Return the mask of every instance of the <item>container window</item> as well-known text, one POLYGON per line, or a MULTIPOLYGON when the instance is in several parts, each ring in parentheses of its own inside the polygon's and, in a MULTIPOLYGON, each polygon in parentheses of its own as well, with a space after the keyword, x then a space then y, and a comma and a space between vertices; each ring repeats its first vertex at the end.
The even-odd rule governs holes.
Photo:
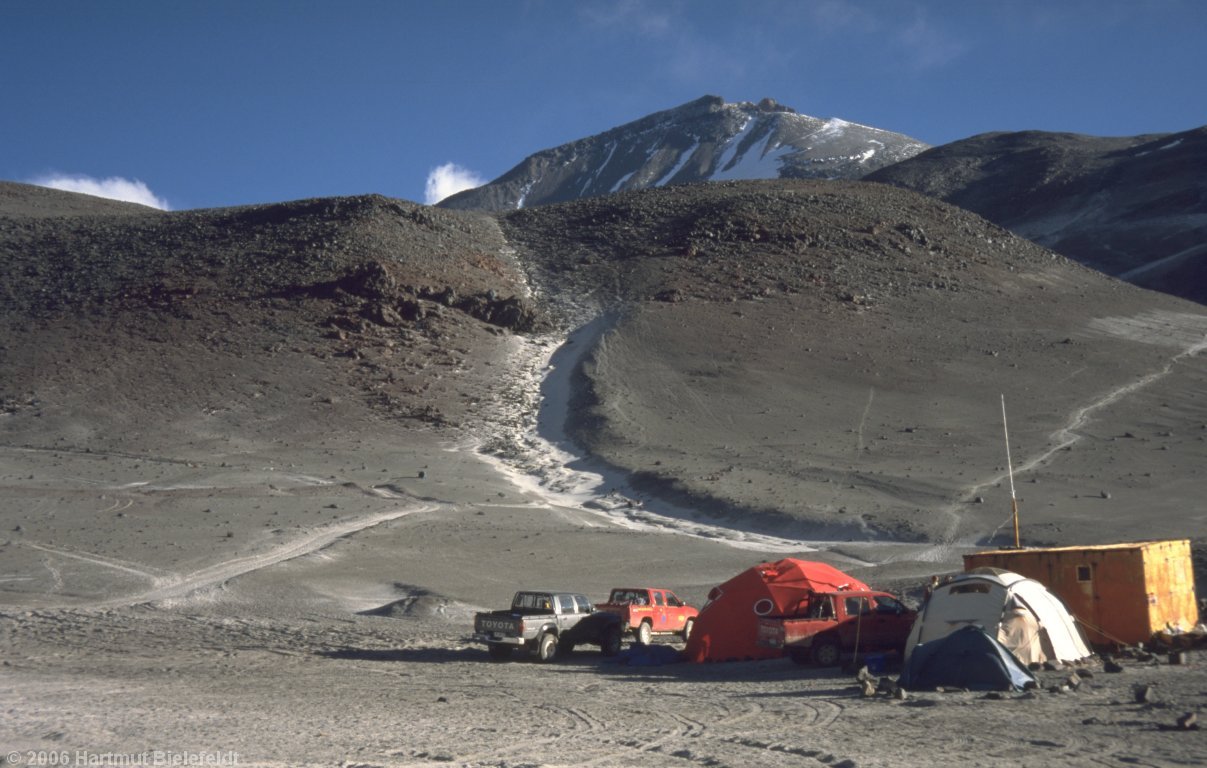
POLYGON ((949 590, 949 594, 959 594, 978 593, 987 594, 990 590, 990 585, 982 583, 972 583, 970 584, 961 584, 952 586, 949 590))
POLYGON ((1088 565, 1079 565, 1077 568, 1077 580, 1080 582, 1088 582, 1092 580, 1092 568, 1088 565))

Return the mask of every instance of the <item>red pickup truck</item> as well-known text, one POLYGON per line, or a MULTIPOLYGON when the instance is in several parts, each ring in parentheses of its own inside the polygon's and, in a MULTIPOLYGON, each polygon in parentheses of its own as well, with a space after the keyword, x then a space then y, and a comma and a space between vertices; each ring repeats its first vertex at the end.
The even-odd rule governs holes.
POLYGON ((637 643, 649 644, 654 634, 679 634, 685 642, 690 635, 698 610, 684 603, 670 590, 658 588, 613 588, 607 601, 596 606, 598 610, 616 614, 622 618, 621 625, 632 635, 637 643))
POLYGON ((836 666, 846 654, 890 651, 902 653, 910 631, 917 614, 888 593, 865 591, 842 591, 812 595, 803 614, 795 616, 766 617, 759 620, 758 644, 763 647, 783 649, 795 662, 803 664, 811 662, 821 666, 836 666))

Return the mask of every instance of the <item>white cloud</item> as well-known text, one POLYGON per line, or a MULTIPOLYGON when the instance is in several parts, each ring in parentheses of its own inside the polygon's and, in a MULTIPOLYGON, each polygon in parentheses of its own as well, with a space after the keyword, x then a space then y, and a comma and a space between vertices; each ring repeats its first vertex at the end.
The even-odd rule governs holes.
POLYGON ((857 5, 849 0, 819 0, 807 6, 812 24, 828 34, 840 33, 849 30, 853 31, 874 32, 878 27, 876 16, 865 7, 857 5))
POLYGON ((618 0, 610 4, 588 5, 580 6, 580 14, 595 26, 621 28, 629 32, 635 31, 644 36, 654 38, 661 37, 676 28, 677 4, 668 5, 664 0, 618 0))
POLYGON ((164 210, 171 210, 168 202, 152 193, 143 181, 115 177, 98 179, 84 175, 56 174, 48 174, 28 181, 30 184, 128 202, 136 203, 164 210))
POLYGON ((921 71, 942 67, 966 54, 970 47, 967 43, 951 37, 919 13, 913 22, 900 30, 897 37, 898 43, 903 49, 913 69, 921 71))
POLYGON ((480 177, 477 173, 453 163, 449 162, 432 169, 427 178, 425 186, 425 202, 431 205, 459 192, 481 186, 486 180, 480 177))

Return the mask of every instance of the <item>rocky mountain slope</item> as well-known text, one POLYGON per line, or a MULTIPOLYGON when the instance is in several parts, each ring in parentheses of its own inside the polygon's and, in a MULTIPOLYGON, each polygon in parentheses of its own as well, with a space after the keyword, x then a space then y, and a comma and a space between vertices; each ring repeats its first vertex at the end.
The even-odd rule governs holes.
MULTIPOLYGON (((1013 447, 1044 484, 1027 486, 1032 540, 1060 541, 1071 514, 1067 499, 1084 493, 1112 495, 1111 511, 1091 503, 1085 512, 1125 520, 1154 500, 1148 466, 1102 475, 1099 462, 1146 462, 1112 441, 1114 434, 1155 435, 1147 419, 1176 410, 1194 437, 1167 456, 1185 472, 1181 451, 1199 456, 1207 412, 1172 394, 1165 407, 1091 441, 1102 455, 1065 454, 1080 412, 1098 410, 1139 379, 1178 363, 1203 373, 1198 357, 1207 329, 1202 308, 1111 280, 957 208, 878 184, 781 180, 666 188, 514 212, 502 217, 503 229, 523 260, 541 266, 546 293, 570 299, 575 307, 619 310, 613 328, 585 358, 576 438, 652 492, 773 530, 791 529, 840 538, 871 535, 942 540, 991 538, 1009 505, 1004 486, 999 396, 1014 404, 1013 447)), ((1114 523, 1101 521, 1081 536, 1118 536, 1114 523)))
POLYGON ((56 218, 80 215, 153 215, 160 210, 142 205, 14 182, 0 181, 0 212, 7 218, 51 217, 56 218))
POLYGON ((490 358, 501 334, 539 326, 520 268, 507 257, 495 222, 374 196, 166 213, 84 196, 7 183, 0 199, 0 308, 5 413, 49 419, 54 410, 45 393, 55 391, 66 399, 57 405, 95 423, 83 430, 108 444, 121 439, 107 422, 129 418, 171 429, 177 418, 215 408, 232 397, 243 403, 248 392, 279 391, 282 409, 343 399, 349 385, 379 405, 381 412, 439 422, 465 419, 467 403, 451 393, 447 372, 463 365, 471 349, 490 358), (316 377, 300 396, 285 369, 313 369, 316 377), (132 411, 105 407, 94 389, 122 393, 132 411), (426 400, 432 391, 441 392, 439 409, 426 400), (167 418, 152 405, 162 405, 174 414, 167 418))
POLYGON ((613 192, 703 181, 781 178, 825 178, 852 179, 919 153, 928 146, 906 136, 837 119, 824 120, 804 115, 766 98, 758 103, 726 103, 717 96, 706 96, 682 106, 654 114, 603 133, 533 154, 502 176, 481 187, 454 195, 439 204, 448 208, 499 211, 609 194, 613 192))
POLYGON ((1147 287, 1207 303, 1207 183, 1201 170, 1207 166, 1207 127, 1174 134, 1111 138, 1034 131, 985 134, 931 149, 913 158, 869 174, 867 180, 893 184, 929 194, 975 212, 1023 236, 1106 273, 1147 287))
MULTIPOLYGON (((1121 524, 1155 505, 1150 470, 1140 462, 1124 476, 1100 477, 1102 461, 1139 462, 1101 444, 1102 457, 1082 466, 1050 451, 1069 440, 1076 414, 1118 397, 1134 382, 1195 366, 1207 327, 1201 308, 1108 279, 953 206, 888 185, 783 180, 675 186, 514 211, 499 218, 430 208, 374 196, 171 213, 90 212, 73 196, 70 217, 27 216, 18 205, 0 211, 5 429, 86 449, 130 449, 131 435, 204 433, 289 431, 348 407, 400 421, 401 428, 498 437, 517 336, 607 318, 608 331, 582 349, 567 429, 579 445, 634 479, 636 488, 743 528, 794 529, 800 535, 941 541, 974 540, 992 535, 1002 511, 999 397, 1016 402, 1015 447, 1040 470, 1061 474, 1058 493, 1110 493, 1121 524)), ((1207 424, 1201 405, 1170 392, 1171 420, 1146 418, 1117 429, 1173 448, 1162 483, 1198 467, 1205 443, 1180 437, 1207 424)), ((1068 509, 1055 503, 1028 528, 1038 540, 1055 540, 1068 509)))

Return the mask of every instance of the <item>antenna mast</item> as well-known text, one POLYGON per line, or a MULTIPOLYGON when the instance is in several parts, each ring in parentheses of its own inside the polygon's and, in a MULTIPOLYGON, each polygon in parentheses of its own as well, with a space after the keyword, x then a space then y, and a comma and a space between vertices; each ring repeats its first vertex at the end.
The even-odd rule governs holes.
POLYGON ((1004 394, 1002 394, 1001 398, 1003 425, 1003 432, 1005 438, 1012 511, 1014 538, 1014 549, 1020 549, 1020 539, 1018 506, 1013 478, 1012 459, 1011 461, 1004 394))

